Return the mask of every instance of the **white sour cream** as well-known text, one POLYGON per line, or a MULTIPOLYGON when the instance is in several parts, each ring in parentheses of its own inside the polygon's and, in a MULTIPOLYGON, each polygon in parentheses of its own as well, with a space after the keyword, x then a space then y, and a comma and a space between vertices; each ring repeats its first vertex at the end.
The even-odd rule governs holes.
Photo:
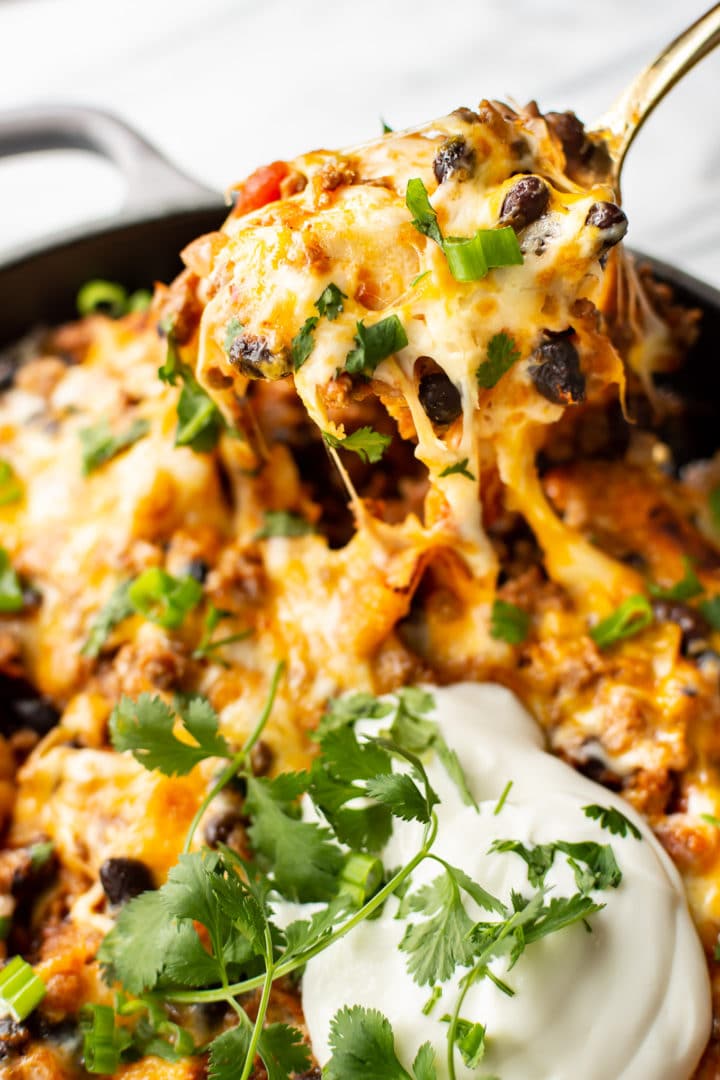
MULTIPOLYGON (((510 972, 506 958, 492 962, 491 969, 516 991, 510 999, 485 978, 473 986, 465 999, 462 1017, 486 1025, 486 1054, 478 1070, 468 1070, 456 1054, 458 1077, 492 1076, 512 1080, 689 1080, 710 1034, 711 1004, 706 964, 676 869, 644 823, 625 802, 545 752, 537 726, 509 691, 491 684, 463 684, 434 691, 437 720, 449 745, 457 751, 481 813, 465 805, 436 757, 426 766, 432 784, 440 797, 438 838, 433 849, 507 903, 512 887, 530 896, 526 864, 516 854, 487 854, 493 839, 515 839, 529 845, 560 840, 611 843, 623 875, 619 888, 593 892, 593 898, 607 907, 591 918, 592 934, 579 923, 530 945, 510 972), (617 807, 642 830, 642 840, 610 834, 581 811, 588 802, 617 807), (513 786, 499 815, 492 813, 509 779, 513 786)), ((454 1007, 460 970, 444 988, 429 1017, 422 1014, 432 988, 416 986, 406 969, 406 955, 398 949, 408 922, 394 918, 399 902, 392 897, 377 920, 365 923, 309 962, 302 983, 303 1006, 314 1053, 322 1065, 330 1059, 329 1032, 332 1016, 345 1004, 377 1008, 392 1022, 399 1058, 408 1070, 420 1045, 429 1039, 435 1050, 438 1077, 447 1080, 447 1025, 440 1018, 454 1007)), ((421 843, 418 823, 398 823, 382 857, 386 866, 396 867, 410 859, 421 843)), ((555 895, 570 896, 578 890, 564 856, 558 854, 546 880, 555 895)), ((412 877, 414 889, 438 876, 439 864, 426 860, 412 877)), ((497 918, 482 912, 465 897, 470 918, 497 918)), ((383 727, 380 722, 362 722, 367 732, 383 727)))

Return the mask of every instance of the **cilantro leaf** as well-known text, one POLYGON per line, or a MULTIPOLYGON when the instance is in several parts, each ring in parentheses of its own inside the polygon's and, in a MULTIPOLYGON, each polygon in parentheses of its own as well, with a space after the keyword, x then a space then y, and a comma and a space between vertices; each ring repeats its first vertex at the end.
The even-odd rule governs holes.
POLYGON ((0 547, 0 613, 8 613, 21 610, 24 605, 24 600, 22 584, 10 560, 9 555, 5 548, 0 547))
MULTIPOLYGON (((225 422, 218 408, 197 381, 190 367, 181 360, 171 322, 163 327, 167 335, 167 349, 165 362, 158 370, 158 377, 167 384, 175 386, 180 380, 182 388, 177 405, 178 423, 176 429, 175 446, 188 446, 197 453, 206 453, 214 449, 225 427, 225 422)), ((231 320, 226 332, 225 346, 232 331, 233 339, 242 327, 231 320)))
POLYGON ((367 796, 376 800, 389 808, 394 816, 406 821, 414 820, 426 823, 430 820, 428 810, 426 797, 422 794, 411 777, 406 774, 394 773, 388 775, 378 776, 372 779, 366 784, 365 789, 367 796))
POLYGON ((293 370, 296 372, 300 370, 312 352, 315 344, 313 335, 318 323, 318 317, 311 316, 305 320, 304 324, 291 341, 290 349, 293 366, 293 370))
POLYGON ((430 238, 442 247, 443 243, 443 236, 438 222, 437 215, 429 200, 428 192, 421 178, 413 178, 408 181, 406 191, 406 206, 413 216, 412 225, 422 234, 430 238))
POLYGON ((434 695, 417 687, 405 687, 398 692, 396 713, 390 731, 390 736, 399 746, 413 754, 420 755, 431 749, 435 750, 448 774, 458 789, 464 803, 477 809, 477 804, 470 790, 457 754, 447 744, 436 722, 429 719, 425 714, 435 707, 434 695))
POLYGON ((528 636, 530 625, 530 617, 528 613, 516 605, 499 599, 495 599, 492 606, 490 631, 491 637, 497 640, 502 640, 513 645, 522 644, 528 636))
POLYGON ((260 863, 272 873, 273 884, 284 897, 302 902, 329 900, 337 891, 337 876, 344 861, 344 854, 333 841, 329 830, 317 824, 298 820, 295 807, 287 801, 287 790, 283 785, 281 776, 271 781, 264 779, 248 778, 245 808, 252 820, 248 833, 253 848, 260 859, 260 863))
POLYGON ((129 580, 117 584, 104 605, 96 615, 92 623, 86 640, 80 654, 89 658, 96 658, 100 653, 104 645, 114 628, 134 613, 134 609, 128 597, 129 580))
POLYGON ((148 434, 151 427, 150 423, 145 419, 136 418, 125 431, 117 434, 113 433, 106 418, 93 426, 82 429, 78 432, 81 445, 83 475, 87 476, 94 471, 148 434))
POLYGON ((593 804, 582 807, 583 811, 588 818, 598 821, 601 827, 609 830, 612 834, 626 837, 628 832, 637 840, 642 840, 642 834, 635 824, 628 819, 623 813, 613 807, 604 807, 597 804, 593 804))
POLYGON ((363 461, 374 464, 380 460, 391 441, 391 437, 378 433, 368 425, 357 430, 347 437, 340 438, 328 432, 323 432, 323 439, 328 446, 334 449, 340 449, 352 451, 358 454, 363 461))
POLYGON ((431 986, 438 982, 446 982, 453 974, 457 966, 468 966, 472 961, 475 949, 469 936, 474 924, 467 914, 461 898, 460 888, 453 873, 447 867, 441 875, 406 899, 407 910, 428 916, 422 922, 408 925, 399 947, 408 954, 407 969, 417 984, 431 986))
POLYGON ((264 525, 255 533, 254 539, 265 539, 273 537, 295 537, 304 536, 315 532, 314 526, 299 514, 288 511, 280 510, 278 511, 264 511, 264 525))
POLYGON ((348 897, 342 895, 333 899, 322 909, 312 914, 309 920, 305 919, 295 920, 287 926, 284 931, 285 942, 286 946, 284 956, 298 955, 320 942, 329 935, 341 916, 347 912, 350 905, 348 897))
POLYGON ((368 327, 360 320, 356 325, 355 347, 347 355, 344 369, 353 374, 371 375, 382 361, 409 345, 407 335, 397 315, 392 315, 368 327))
POLYGON ((218 732, 218 717, 206 699, 198 696, 185 701, 176 701, 176 706, 184 725, 185 732, 194 738, 194 743, 178 740, 173 731, 176 722, 175 713, 162 699, 143 692, 135 701, 124 695, 113 710, 110 720, 110 734, 114 748, 120 752, 129 750, 140 764, 150 770, 155 769, 169 776, 186 775, 199 762, 209 757, 231 757, 231 751, 225 739, 218 732))
POLYGON ((546 875, 553 863, 556 850, 556 844, 541 844, 528 848, 518 840, 505 840, 495 839, 489 849, 489 853, 513 852, 523 859, 528 867, 528 879, 530 884, 538 888, 544 885, 546 875))
POLYGON ((548 905, 543 905, 533 918, 525 923, 523 927, 522 936, 517 938, 511 953, 511 967, 528 945, 579 921, 584 921, 594 914, 602 910, 606 905, 593 902, 591 898, 581 893, 577 893, 570 897, 559 897, 551 899, 548 905))
POLYGON ((476 372, 477 382, 482 389, 492 389, 500 379, 517 361, 520 357, 520 352, 513 337, 504 332, 494 334, 487 346, 487 359, 480 364, 476 372))
POLYGON ((314 736, 318 740, 328 732, 337 728, 353 724, 360 719, 371 719, 382 718, 390 714, 393 710, 392 704, 380 700, 370 693, 362 692, 354 692, 329 701, 314 736))
MULTIPOLYGON (((400 1063, 396 1053, 392 1027, 386 1017, 377 1010, 354 1006, 340 1009, 332 1019, 330 1029, 330 1046, 333 1054, 323 1071, 323 1080, 412 1080, 411 1076, 400 1063)), ((436 1080, 433 1052, 428 1044, 424 1044, 416 1057, 413 1069, 414 1080, 436 1080)))
POLYGON ((305 1072, 310 1064, 310 1049, 304 1042, 301 1032, 295 1028, 281 1023, 273 1023, 264 1028, 259 1039, 258 1049, 266 1071, 268 1080, 287 1080, 291 1074, 305 1072))
POLYGON ((443 471, 439 473, 439 478, 444 478, 453 475, 461 475, 470 480, 475 481, 477 477, 468 469, 469 459, 465 458, 447 467, 443 471))
POLYGON ((209 1063, 208 1080, 236 1080, 250 1050, 251 1032, 249 1026, 241 1025, 223 1032, 211 1042, 209 1052, 209 1063))
POLYGON ((692 560, 686 556, 682 556, 682 562, 684 570, 683 577, 672 586, 665 588, 651 582, 648 583, 648 590, 653 596, 661 599, 677 601, 685 601, 696 598, 704 593, 704 587, 695 572, 692 560))
POLYGON ((610 888, 617 888, 622 880, 622 874, 616 860, 612 847, 608 845, 601 845, 590 841, 572 843, 559 840, 554 846, 569 857, 569 862, 575 872, 576 880, 581 892, 588 892, 587 878, 583 875, 583 883, 581 887, 576 863, 583 863, 587 868, 587 872, 591 879, 590 888, 601 889, 610 888))
POLYGON ((342 292, 334 283, 330 283, 323 291, 320 296, 315 302, 315 306, 320 316, 327 317, 329 321, 334 321, 343 310, 343 300, 347 299, 347 295, 342 292))
POLYGON ((0 506, 4 506, 11 505, 22 500, 24 489, 22 482, 15 471, 11 463, 5 459, 0 459, 0 506))
POLYGON ((176 941, 178 929, 167 916, 167 910, 159 891, 146 892, 131 900, 122 907, 114 927, 105 937, 98 951, 98 957, 106 983, 120 982, 129 993, 138 994, 154 988, 176 941))

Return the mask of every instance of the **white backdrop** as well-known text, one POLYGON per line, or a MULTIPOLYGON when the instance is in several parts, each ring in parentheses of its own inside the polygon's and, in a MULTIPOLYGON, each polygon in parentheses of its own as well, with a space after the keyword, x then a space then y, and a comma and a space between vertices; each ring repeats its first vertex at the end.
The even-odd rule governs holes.
MULTIPOLYGON (((587 121, 604 110, 636 70, 709 5, 709 0, 603 0, 602 4, 575 0, 266 0, 0 0, 0 109, 37 103, 96 104, 116 111, 156 143, 184 169, 220 190, 261 163, 321 145, 336 146, 367 138, 380 130, 380 115, 394 127, 416 123, 486 96, 537 100, 543 109, 573 108, 587 121)), ((623 183, 632 245, 658 255, 720 285, 720 123, 717 110, 720 75, 720 52, 704 61, 657 111, 630 154, 623 183)), ((66 224, 110 212, 122 201, 123 184, 111 167, 83 153, 59 152, 0 162, 0 254, 28 238, 43 236, 66 224)))

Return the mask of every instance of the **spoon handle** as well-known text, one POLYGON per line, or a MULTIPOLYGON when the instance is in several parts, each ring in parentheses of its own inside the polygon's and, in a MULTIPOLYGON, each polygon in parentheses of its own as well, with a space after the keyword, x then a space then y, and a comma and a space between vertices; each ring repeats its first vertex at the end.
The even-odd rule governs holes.
POLYGON ((618 178, 627 151, 644 122, 656 106, 680 79, 720 43, 720 4, 719 2, 664 48, 654 61, 641 71, 606 113, 591 126, 592 130, 603 135, 613 160, 615 177, 618 178))

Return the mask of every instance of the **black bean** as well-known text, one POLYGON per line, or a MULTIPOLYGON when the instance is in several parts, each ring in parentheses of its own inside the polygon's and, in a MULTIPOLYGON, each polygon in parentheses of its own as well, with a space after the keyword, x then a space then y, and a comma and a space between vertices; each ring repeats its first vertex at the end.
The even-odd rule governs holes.
POLYGON ((567 111, 562 113, 550 112, 545 114, 545 121, 559 139, 567 158, 579 158, 587 149, 588 141, 583 124, 573 112, 567 111))
POLYGON ((663 622, 672 622, 678 625, 682 632, 682 647, 684 654, 693 648, 692 646, 707 640, 710 631, 710 627, 700 611, 681 602, 667 599, 657 598, 652 601, 652 608, 656 620, 663 622))
POLYGON ((21 677, 13 678, 5 674, 0 674, 0 734, 8 736, 23 728, 29 728, 40 735, 46 735, 57 723, 61 714, 49 699, 39 694, 29 681, 21 677))
POLYGON ((43 844, 26 849, 26 859, 14 870, 11 882, 10 891, 17 901, 24 906, 31 900, 50 885, 56 877, 58 869, 58 861, 56 852, 51 848, 47 848, 43 844))
POLYGON ((450 137, 442 143, 433 163, 433 170, 438 183, 442 183, 450 178, 460 181, 466 180, 472 173, 475 161, 475 151, 460 134, 450 137))
POLYGON ((191 577, 200 584, 204 584, 207 578, 209 571, 209 566, 207 562, 201 558, 193 558, 188 562, 186 571, 187 575, 191 577))
POLYGON ((280 356, 273 354, 268 344, 263 338, 247 334, 240 333, 234 339, 228 352, 229 362, 248 378, 276 380, 290 374, 292 366, 289 354, 280 356))
POLYGON ((504 226, 510 225, 516 230, 520 230, 536 220, 544 213, 547 208, 549 200, 549 190, 545 182, 537 176, 529 175, 521 178, 513 185, 504 198, 501 209, 500 224, 504 226))
POLYGON ((572 762, 579 773, 613 791, 620 791, 622 788, 622 779, 610 770, 607 767, 601 760, 592 756, 589 756, 580 762, 572 762))
POLYGON ((418 392, 421 405, 431 421, 437 424, 450 424, 462 413, 462 402, 459 390, 444 372, 435 372, 423 376, 420 380, 418 392))
POLYGON ((533 383, 540 394, 552 403, 562 405, 582 403, 585 397, 585 378, 581 370, 578 352, 570 340, 566 338, 562 338, 543 343, 532 354, 529 370, 533 383))
POLYGON ((220 844, 227 844, 230 837, 234 830, 243 825, 242 815, 237 811, 230 810, 217 815, 209 820, 205 827, 205 838, 209 846, 216 847, 220 844))
POLYGON ((250 754, 250 763, 254 776, 266 776, 272 767, 274 759, 274 754, 272 749, 264 740, 259 740, 253 747, 250 754))
POLYGON ((628 225, 627 217, 619 206, 610 202, 596 202, 590 207, 584 224, 595 227, 603 233, 603 251, 607 250, 622 240, 627 231, 628 225))
POLYGON ((144 892, 155 888, 151 872, 145 863, 137 859, 129 857, 111 857, 104 861, 100 868, 99 877, 106 895, 111 904, 121 904, 144 892))

